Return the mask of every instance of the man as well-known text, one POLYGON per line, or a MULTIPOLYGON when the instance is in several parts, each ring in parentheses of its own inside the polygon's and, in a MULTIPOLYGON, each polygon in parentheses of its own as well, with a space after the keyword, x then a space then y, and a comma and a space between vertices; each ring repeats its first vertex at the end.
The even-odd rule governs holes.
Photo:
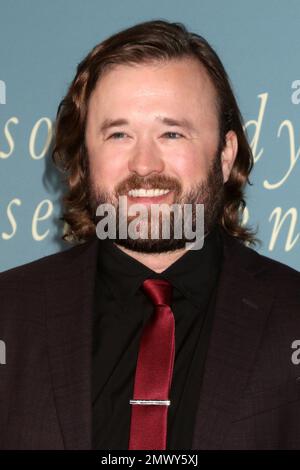
MULTIPOLYGON (((1 449, 271 449, 300 448, 300 369, 297 350, 300 337, 300 276, 295 270, 260 255, 247 246, 255 241, 252 232, 241 224, 241 211, 244 207, 244 191, 253 164, 251 152, 244 133, 241 116, 225 71, 217 55, 204 39, 187 31, 183 25, 159 20, 146 22, 120 32, 95 47, 79 65, 76 75, 58 111, 53 161, 66 173, 68 192, 64 198, 65 239, 77 242, 76 247, 0 274, 1 338, 6 344, 6 364, 0 366, 1 449), (203 248, 187 249, 188 236, 163 238, 164 205, 193 206, 190 228, 197 229, 197 206, 204 204, 203 248), (126 229, 134 219, 131 210, 137 202, 152 210, 135 226, 140 237, 121 237, 120 215, 125 215, 126 229), (116 209, 116 232, 107 238, 103 238, 103 205, 116 209), (149 219, 154 205, 159 205, 161 211, 157 219, 149 219), (153 227, 160 229, 158 238, 147 236, 153 227), (129 212, 120 204, 123 195, 129 212), (167 386, 160 396, 162 384, 167 386)), ((169 219, 172 230, 179 227, 174 215, 169 219)))

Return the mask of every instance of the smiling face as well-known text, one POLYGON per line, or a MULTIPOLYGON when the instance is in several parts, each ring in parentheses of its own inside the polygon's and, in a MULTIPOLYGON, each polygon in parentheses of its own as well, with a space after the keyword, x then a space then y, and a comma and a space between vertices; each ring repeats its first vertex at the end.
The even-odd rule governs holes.
MULTIPOLYGON (((87 117, 85 141, 89 162, 92 205, 94 209, 101 203, 109 202, 118 208, 118 196, 126 194, 128 206, 139 201, 145 204, 162 203, 170 204, 179 203, 204 203, 206 229, 209 230, 214 223, 221 205, 223 183, 228 179, 237 150, 236 137, 231 130, 226 137, 226 144, 219 156, 219 130, 216 92, 206 71, 198 61, 189 58, 165 62, 133 65, 116 65, 100 78, 90 98, 87 117)), ((120 241, 123 245, 140 251, 167 251, 183 246, 184 240, 127 240, 120 241)))

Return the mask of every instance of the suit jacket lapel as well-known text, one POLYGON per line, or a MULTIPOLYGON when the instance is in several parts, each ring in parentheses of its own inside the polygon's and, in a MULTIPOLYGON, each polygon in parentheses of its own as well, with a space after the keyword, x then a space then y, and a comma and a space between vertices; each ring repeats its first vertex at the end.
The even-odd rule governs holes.
POLYGON ((97 238, 93 238, 92 241, 71 250, 71 256, 67 253, 60 266, 56 266, 55 272, 46 281, 46 302, 49 362, 52 379, 55 404, 64 442, 65 449, 91 449, 91 384, 92 330, 93 297, 97 252, 97 238))
POLYGON ((202 388, 196 418, 192 449, 222 449, 223 442, 237 407, 237 402, 242 393, 247 381, 271 306, 273 298, 268 285, 258 277, 262 269, 258 255, 248 250, 237 242, 224 235, 224 261, 219 283, 214 322, 206 362, 202 388))

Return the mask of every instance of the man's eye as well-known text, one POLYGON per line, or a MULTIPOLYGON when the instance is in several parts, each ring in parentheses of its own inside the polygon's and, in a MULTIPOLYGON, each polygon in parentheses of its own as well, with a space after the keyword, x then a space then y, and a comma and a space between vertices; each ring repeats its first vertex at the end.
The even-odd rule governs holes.
MULTIPOLYGON (((164 134, 162 135, 175 136, 173 135, 183 137, 183 135, 177 132, 173 132, 169 131, 171 132, 167 132, 164 134)), ((173 136, 172 138, 171 136, 171 140, 174 140, 173 136)), ((177 137, 174 138, 177 139, 177 137)))
POLYGON ((117 132, 113 133, 113 134, 109 136, 109 138, 113 138, 114 139, 119 140, 120 136, 124 136, 126 134, 123 132, 117 132))

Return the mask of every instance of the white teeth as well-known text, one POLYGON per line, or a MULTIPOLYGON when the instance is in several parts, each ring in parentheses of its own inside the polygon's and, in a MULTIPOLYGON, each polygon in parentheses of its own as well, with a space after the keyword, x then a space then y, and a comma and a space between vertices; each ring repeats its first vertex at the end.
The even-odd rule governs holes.
POLYGON ((165 189, 167 190, 155 189, 145 189, 141 188, 141 189, 130 190, 128 193, 128 196, 135 197, 154 197, 163 195, 168 193, 171 190, 165 189))

